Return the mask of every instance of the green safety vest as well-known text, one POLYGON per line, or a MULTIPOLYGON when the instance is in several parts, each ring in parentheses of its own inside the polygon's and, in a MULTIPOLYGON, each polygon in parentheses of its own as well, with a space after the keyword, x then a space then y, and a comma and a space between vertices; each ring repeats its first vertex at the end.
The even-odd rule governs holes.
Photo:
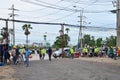
POLYGON ((46 49, 42 49, 41 52, 41 54, 45 54, 46 53, 46 49))
POLYGON ((18 50, 20 51, 19 52, 22 54, 24 53, 24 49, 22 48, 18 50))
POLYGON ((74 54, 74 50, 72 49, 70 49, 70 53, 73 54, 74 54))
POLYGON ((97 48, 96 47, 94 52, 97 53, 99 52, 99 49, 97 48))
POLYGON ((86 48, 84 48, 83 51, 84 52, 88 53, 88 49, 86 48))

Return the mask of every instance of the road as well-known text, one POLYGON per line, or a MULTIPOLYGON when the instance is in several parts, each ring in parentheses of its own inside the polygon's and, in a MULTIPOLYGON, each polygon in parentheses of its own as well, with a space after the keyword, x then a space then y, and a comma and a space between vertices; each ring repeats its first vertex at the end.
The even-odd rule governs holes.
POLYGON ((48 59, 44 60, 32 60, 30 63, 30 67, 25 67, 25 65, 24 64, 20 65, 12 65, 13 69, 15 69, 16 74, 12 76, 17 80, 120 80, 120 66, 116 65, 114 65, 103 63, 92 62, 84 61, 77 59, 70 59, 66 58, 62 59, 62 58, 60 59, 53 59, 52 61, 46 60, 48 59))

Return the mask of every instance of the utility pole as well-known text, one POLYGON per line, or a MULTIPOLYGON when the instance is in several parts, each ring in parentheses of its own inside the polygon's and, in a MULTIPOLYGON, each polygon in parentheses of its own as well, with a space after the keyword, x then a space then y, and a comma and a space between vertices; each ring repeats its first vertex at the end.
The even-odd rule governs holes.
POLYGON ((120 47, 120 0, 117 0, 117 47, 120 47))
POLYGON ((9 40, 8 37, 9 37, 8 28, 8 18, 6 21, 6 46, 8 51, 9 40))
POLYGON ((14 14, 14 11, 18 11, 19 10, 14 8, 14 4, 13 3, 12 8, 7 9, 10 10, 12 10, 12 14, 11 12, 10 17, 12 17, 13 21, 13 45, 15 45, 15 29, 14 16, 17 14, 14 14))
POLYGON ((64 24, 61 24, 61 26, 62 34, 61 32, 62 38, 62 58, 64 58, 64 24))
MULTIPOLYGON (((77 17, 80 17, 80 22, 79 20, 80 24, 79 32, 78 39, 78 45, 80 45, 81 50, 83 48, 82 39, 82 29, 83 17, 83 8, 80 12, 80 16, 77 17)), ((79 47, 78 46, 78 48, 79 48, 79 47)))

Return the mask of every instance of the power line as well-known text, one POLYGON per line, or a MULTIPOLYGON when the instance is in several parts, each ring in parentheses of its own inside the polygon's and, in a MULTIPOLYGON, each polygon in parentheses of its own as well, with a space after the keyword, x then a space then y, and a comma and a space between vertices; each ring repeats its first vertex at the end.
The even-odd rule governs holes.
MULTIPOLYGON (((26 15, 24 15, 23 14, 19 17, 25 16, 23 17, 32 18, 41 18, 39 19, 44 18, 51 15, 57 14, 57 11, 56 13, 52 12, 54 13, 50 13, 45 16, 33 16, 35 17, 26 15)), ((112 10, 108 10, 98 11, 90 11, 86 10, 88 11, 84 10, 84 13, 107 13, 111 11, 112 10)), ((77 13, 76 12, 72 12, 74 13, 71 13, 62 17, 48 21, 49 22, 53 22, 54 21, 63 19, 72 15, 73 14, 77 13)), ((58 12, 60 12, 59 10, 58 12)), ((59 15, 60 15, 60 14, 59 13, 59 15)))
POLYGON ((71 13, 62 17, 55 19, 48 21, 46 22, 52 22, 63 19, 72 15, 76 13, 74 12, 72 13, 71 13))
MULTIPOLYGON (((46 8, 45 6, 44 8, 34 10, 28 11, 22 10, 20 11, 28 12, 39 11, 47 9, 46 8)), ((53 4, 57 4, 63 2, 61 0, 55 3, 53 4)), ((20 0, 23 1, 27 1, 25 0, 20 0)))
MULTIPOLYGON (((42 4, 30 1, 26 1, 26 0, 25 1, 23 0, 22 1, 32 4, 44 7, 54 9, 66 11, 75 12, 80 12, 80 10, 70 9, 72 8, 60 7, 61 6, 58 7, 47 5, 42 4)), ((95 3, 97 2, 97 0, 95 1, 88 5, 90 6, 95 3)), ((93 12, 95 13, 102 13, 100 12, 93 12)), ((92 12, 88 12, 91 13, 92 13, 92 12)), ((87 5, 86 7, 88 7, 87 5)), ((51 3, 51 5, 52 5, 52 4, 51 3)), ((53 3, 53 5, 54 5, 54 4, 53 3)))
POLYGON ((30 1, 25 1, 27 0, 23 1, 25 2, 36 5, 49 8, 54 9, 66 11, 73 11, 73 9, 68 9, 56 7, 48 5, 46 5, 34 2, 30 1))
MULTIPOLYGON (((76 27, 77 28, 81 27, 79 25, 75 25, 62 23, 55 23, 41 22, 37 22, 29 21, 17 20, 13 20, 15 21, 13 22, 25 23, 38 24, 51 25, 62 25, 70 27, 74 27, 75 28, 76 27)), ((103 29, 116 30, 116 28, 111 28, 101 27, 97 27, 93 26, 95 27, 91 26, 81 26, 86 29, 92 29, 92 28, 96 29, 94 28, 99 29, 103 29)), ((7 19, 0 18, 0 20, 6 21, 7 19)), ((9 19, 7 20, 10 21, 14 21, 10 19, 9 19)))
POLYGON ((86 6, 85 5, 84 9, 87 8, 92 5, 96 3, 98 0, 96 0, 94 1, 86 6))
MULTIPOLYGON (((40 0, 36 0, 36 1, 44 3, 52 6, 60 7, 62 6, 57 6, 55 2, 55 4, 49 4, 51 3, 44 2, 40 0)), ((62 11, 55 11, 57 12, 53 12, 48 14, 44 16, 41 16, 44 17, 48 17, 46 16, 54 15, 62 11)), ((64 7, 64 9, 69 7, 74 5, 72 4, 69 5, 64 7)), ((54 20, 58 20, 60 19, 56 19, 54 20)), ((63 0, 59 1, 62 2, 62 1, 63 0)), ((62 19, 62 18, 63 17, 59 18, 62 19)), ((76 3, 79 1, 75 2, 76 3)), ((66 16, 67 16, 67 15, 66 14, 66 16)), ((41 17, 40 17, 40 18, 41 18, 41 17)))
MULTIPOLYGON (((50 25, 62 25, 70 27, 74 27, 79 28, 80 26, 79 25, 75 25, 63 23, 55 23, 41 22, 36 22, 30 21, 16 20, 8 19, 0 18, 0 20, 7 21, 5 20, 12 21, 20 23, 26 23, 37 24, 50 25)), ((116 30, 116 28, 112 28, 102 27, 88 26, 82 26, 83 28, 90 29, 94 28, 98 29, 102 28, 107 29, 111 29, 116 30)))

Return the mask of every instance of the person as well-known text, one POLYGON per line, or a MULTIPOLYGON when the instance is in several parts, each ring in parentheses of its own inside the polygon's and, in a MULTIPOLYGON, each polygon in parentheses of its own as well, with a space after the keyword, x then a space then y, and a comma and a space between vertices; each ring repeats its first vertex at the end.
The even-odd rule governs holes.
POLYGON ((14 65, 15 64, 16 64, 17 57, 16 56, 16 47, 14 45, 13 48, 11 52, 12 57, 14 65))
POLYGON ((118 52, 117 47, 115 47, 113 48, 114 56, 114 60, 116 60, 117 54, 118 52))
POLYGON ((10 63, 10 55, 8 49, 5 48, 4 51, 4 64, 8 64, 7 60, 9 60, 10 63))
POLYGON ((87 56, 88 54, 88 49, 89 48, 85 47, 83 49, 84 56, 87 56))
POLYGON ((44 48, 41 49, 42 59, 44 60, 46 52, 46 49, 44 48))
POLYGON ((106 57, 108 54, 108 47, 106 45, 105 50, 106 57))
POLYGON ((20 61, 20 56, 19 58, 20 52, 19 51, 19 47, 16 47, 15 51, 16 49, 16 60, 17 58, 16 62, 19 63, 20 61))
POLYGON ((74 49, 72 48, 70 48, 71 57, 73 60, 74 56, 74 49))
POLYGON ((25 53, 24 47, 21 46, 19 50, 20 54, 20 63, 24 62, 24 51, 25 53))
POLYGON ((47 51, 49 59, 50 62, 51 60, 52 50, 50 46, 47 51))
POLYGON ((91 51, 93 51, 93 47, 90 47, 89 50, 89 57, 92 57, 93 56, 93 52, 91 51))
POLYGON ((113 47, 111 45, 108 56, 109 57, 113 59, 114 58, 114 54, 113 47))
POLYGON ((95 45, 94 56, 97 57, 98 57, 99 48, 96 46, 95 45))
POLYGON ((37 53, 39 54, 40 61, 42 57, 41 51, 41 47, 38 51, 37 49, 37 53))
POLYGON ((26 63, 26 67, 30 66, 29 65, 29 56, 31 55, 31 51, 27 48, 25 48, 25 53, 26 63))
POLYGON ((0 45, 0 62, 4 63, 3 62, 3 45, 0 45))

